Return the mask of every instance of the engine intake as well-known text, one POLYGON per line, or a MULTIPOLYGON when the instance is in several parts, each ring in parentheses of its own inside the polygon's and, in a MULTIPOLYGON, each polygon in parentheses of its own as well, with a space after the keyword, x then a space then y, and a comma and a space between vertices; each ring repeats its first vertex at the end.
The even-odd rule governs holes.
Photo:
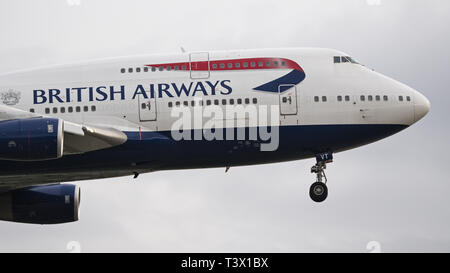
POLYGON ((29 118, 31 119, 13 120, 0 122, 0 159, 22 161, 35 161, 61 158, 63 154, 63 141, 64 137, 63 128, 63 122, 61 119, 45 118, 29 118))
POLYGON ((30 187, 11 191, 0 195, 0 220, 24 223, 39 224, 57 224, 77 221, 79 217, 80 193, 80 187, 70 184, 55 184, 57 185, 38 186, 30 187))

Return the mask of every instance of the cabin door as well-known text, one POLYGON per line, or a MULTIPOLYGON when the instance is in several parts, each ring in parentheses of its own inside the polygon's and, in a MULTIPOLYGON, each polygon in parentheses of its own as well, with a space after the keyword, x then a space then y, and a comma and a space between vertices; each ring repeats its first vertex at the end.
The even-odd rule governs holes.
POLYGON ((155 98, 150 98, 150 92, 147 92, 146 97, 142 94, 138 94, 138 98, 139 118, 141 122, 150 121, 156 121, 157 117, 156 100, 155 98))
POLYGON ((205 79, 209 78, 210 74, 209 63, 209 53, 207 52, 199 52, 197 53, 191 53, 190 56, 190 75, 191 79, 205 79))
POLYGON ((296 86, 294 85, 286 84, 282 84, 284 85, 279 85, 278 92, 279 90, 279 96, 280 114, 281 116, 290 115, 296 115, 298 111, 296 86))

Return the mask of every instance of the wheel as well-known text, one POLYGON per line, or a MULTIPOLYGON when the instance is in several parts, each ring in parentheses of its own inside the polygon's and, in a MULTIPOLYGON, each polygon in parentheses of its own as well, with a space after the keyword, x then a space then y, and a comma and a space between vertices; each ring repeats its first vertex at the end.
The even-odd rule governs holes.
POLYGON ((328 194, 328 190, 326 184, 325 184, 321 182, 316 182, 312 184, 310 188, 310 196, 313 201, 318 202, 322 202, 326 199, 328 194))

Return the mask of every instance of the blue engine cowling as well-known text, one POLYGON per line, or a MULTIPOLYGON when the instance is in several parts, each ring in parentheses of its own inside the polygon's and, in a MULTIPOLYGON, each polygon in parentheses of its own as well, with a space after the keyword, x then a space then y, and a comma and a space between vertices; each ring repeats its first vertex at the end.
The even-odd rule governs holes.
POLYGON ((0 122, 0 159, 8 160, 27 161, 33 161, 55 159, 60 158, 63 154, 63 140, 64 136, 63 131, 63 121, 59 119, 47 118, 29 118, 31 119, 13 120, 0 122))
POLYGON ((11 191, 0 195, 0 220, 24 223, 39 224, 57 224, 77 221, 79 216, 80 194, 80 190, 78 186, 70 184, 55 184, 57 185, 38 186, 30 187, 11 191))

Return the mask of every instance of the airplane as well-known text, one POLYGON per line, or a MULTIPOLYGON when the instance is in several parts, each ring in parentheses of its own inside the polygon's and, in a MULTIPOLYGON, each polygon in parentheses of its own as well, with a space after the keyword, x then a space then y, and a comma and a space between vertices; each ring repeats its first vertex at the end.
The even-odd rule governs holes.
POLYGON ((264 49, 190 52, 114 58, 24 70, 0 75, 0 220, 34 224, 57 224, 77 221, 79 217, 80 187, 65 182, 126 176, 137 177, 140 173, 168 170, 225 167, 227 172, 230 167, 281 162, 311 158, 316 158, 316 163, 310 170, 317 178, 308 191, 314 202, 323 202, 328 196, 326 166, 333 161, 333 154, 362 146, 385 138, 405 129, 421 119, 429 112, 430 102, 425 96, 408 86, 381 74, 361 64, 344 52, 323 48, 283 48, 279 49, 264 49))

